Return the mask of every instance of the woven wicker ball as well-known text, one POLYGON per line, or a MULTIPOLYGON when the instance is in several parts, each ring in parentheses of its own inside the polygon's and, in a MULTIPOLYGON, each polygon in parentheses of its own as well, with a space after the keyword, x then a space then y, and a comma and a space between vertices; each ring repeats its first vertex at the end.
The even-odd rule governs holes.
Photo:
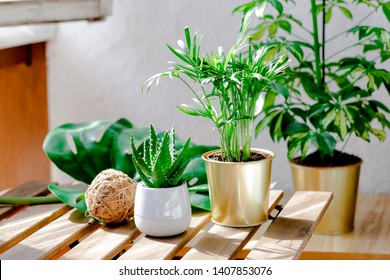
POLYGON ((85 194, 86 204, 90 215, 94 218, 106 224, 117 224, 127 222, 134 215, 134 202, 137 183, 126 174, 120 171, 112 169, 107 169, 98 174, 87 189, 85 194))

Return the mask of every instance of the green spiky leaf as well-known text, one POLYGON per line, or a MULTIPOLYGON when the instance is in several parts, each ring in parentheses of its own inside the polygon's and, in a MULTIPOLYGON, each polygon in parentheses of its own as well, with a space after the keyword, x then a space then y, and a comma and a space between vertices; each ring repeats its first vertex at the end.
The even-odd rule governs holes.
POLYGON ((140 174, 141 179, 147 177, 147 182, 145 182, 147 186, 155 188, 163 188, 176 186, 191 178, 191 176, 185 177, 183 175, 190 161, 188 157, 190 146, 190 138, 188 138, 181 149, 176 149, 175 131, 173 127, 170 132, 165 132, 160 141, 153 126, 151 126, 150 133, 150 137, 143 142, 137 149, 132 141, 132 145, 134 163, 137 169, 141 171, 140 174), (155 158, 155 162, 149 168, 142 159, 143 158, 142 151, 146 151, 141 146, 151 146, 153 142, 154 149, 149 149, 151 158, 155 158))

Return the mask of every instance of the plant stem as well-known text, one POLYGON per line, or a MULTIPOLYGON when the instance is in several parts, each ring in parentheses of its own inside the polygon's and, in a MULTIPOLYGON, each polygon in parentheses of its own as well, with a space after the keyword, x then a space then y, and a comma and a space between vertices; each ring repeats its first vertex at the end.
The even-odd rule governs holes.
POLYGON ((361 45, 361 43, 366 42, 364 41, 369 41, 370 39, 371 38, 367 38, 351 45, 349 45, 343 48, 332 54, 327 58, 325 59, 328 60, 334 57, 340 53, 342 53, 344 51, 348 50, 353 47, 361 45))
POLYGON ((313 25, 313 29, 312 33, 314 44, 315 65, 315 71, 317 83, 322 89, 323 86, 322 81, 321 66, 320 49, 321 47, 319 43, 318 32, 318 27, 317 16, 315 0, 311 0, 311 10, 313 25))
MULTIPOLYGON (((331 37, 326 41, 329 42, 335 39, 348 32, 351 29, 346 29, 348 30, 345 30, 331 37)), ((363 22, 368 18, 375 13, 375 10, 372 11, 363 18, 357 23, 354 25, 357 26, 359 25, 363 22)))
POLYGON ((297 26, 309 34, 311 34, 311 31, 303 25, 304 24, 298 23, 298 21, 291 15, 287 15, 285 16, 297 25, 295 26, 297 26))
POLYGON ((243 120, 243 124, 241 124, 242 145, 243 145, 242 149, 243 153, 242 154, 242 160, 244 161, 248 160, 251 156, 251 138, 252 124, 252 120, 243 120))
MULTIPOLYGON (((325 14, 326 16, 325 7, 325 0, 322 1, 323 8, 322 13, 322 61, 324 62, 325 60, 325 45, 326 39, 325 41, 326 33, 326 25, 325 14)), ((325 85, 325 64, 326 63, 322 63, 322 84, 325 85)))
POLYGON ((349 134, 346 140, 340 150, 340 153, 343 153, 346 146, 349 141, 350 137, 351 139, 351 134, 349 134))
POLYGON ((349 84, 339 89, 339 91, 343 91, 350 87, 353 87, 356 83, 358 81, 367 75, 364 73, 362 74, 354 80, 351 82, 349 82, 349 84))
POLYGON ((304 43, 308 43, 308 41, 304 38, 300 36, 295 34, 296 33, 292 33, 290 34, 292 38, 293 37, 294 37, 298 39, 302 42, 304 43))
POLYGON ((23 205, 44 204, 51 203, 57 203, 62 201, 55 196, 40 196, 36 197, 0 197, 0 204, 4 204, 23 205))
POLYGON ((180 79, 190 90, 195 96, 196 98, 202 106, 203 108, 206 112, 208 111, 207 108, 197 94, 193 89, 183 78, 178 75, 176 77, 180 79))

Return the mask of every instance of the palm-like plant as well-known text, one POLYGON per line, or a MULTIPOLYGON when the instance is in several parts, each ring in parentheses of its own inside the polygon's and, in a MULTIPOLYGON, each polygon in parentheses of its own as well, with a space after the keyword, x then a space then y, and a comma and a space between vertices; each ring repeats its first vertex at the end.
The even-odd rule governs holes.
POLYGON ((146 81, 144 87, 148 92, 153 82, 158 83, 159 78, 165 76, 177 78, 187 86, 194 97, 194 105, 183 104, 177 107, 184 113, 195 116, 204 117, 210 119, 219 132, 222 161, 248 161, 251 157, 251 145, 253 130, 253 121, 261 111, 264 104, 264 97, 266 93, 277 89, 274 80, 287 67, 287 58, 283 55, 272 56, 266 47, 260 48, 255 51, 247 44, 246 30, 248 26, 248 21, 244 21, 240 30, 237 42, 227 53, 220 47, 216 53, 211 52, 204 55, 200 54, 201 35, 196 33, 192 38, 188 27, 184 28, 185 42, 178 40, 179 50, 167 45, 179 61, 172 62, 172 67, 165 72, 155 75, 146 81))
POLYGON ((264 116, 256 128, 257 134, 268 125, 273 141, 287 140, 288 148, 288 158, 292 159, 296 154, 300 154, 303 159, 312 153, 322 161, 332 158, 337 152, 336 148, 341 151, 352 134, 369 142, 372 135, 383 141, 386 136, 385 130, 390 128, 390 123, 386 116, 390 111, 384 104, 372 97, 382 87, 390 93, 390 72, 379 66, 390 58, 390 32, 382 27, 364 25, 366 18, 383 13, 385 20, 390 21, 390 2, 384 1, 350 0, 352 1, 336 0, 307 1, 308 14, 311 18, 311 24, 303 24, 304 19, 287 13, 289 4, 294 4, 294 0, 255 0, 237 7, 234 12, 243 12, 246 18, 256 14, 259 19, 258 23, 251 30, 253 48, 271 47, 277 52, 287 52, 296 62, 289 67, 279 81, 283 98, 276 103, 273 95, 267 96, 268 104, 264 109, 264 116), (347 28, 336 34, 327 34, 327 28, 337 10, 348 19, 354 19, 352 7, 357 8, 363 6, 370 10, 366 16, 351 28, 347 28), (349 36, 345 43, 330 47, 331 44, 343 37, 349 36), (306 39, 299 36, 297 30, 307 34, 306 39), (351 56, 351 50, 359 50, 359 55, 351 56))

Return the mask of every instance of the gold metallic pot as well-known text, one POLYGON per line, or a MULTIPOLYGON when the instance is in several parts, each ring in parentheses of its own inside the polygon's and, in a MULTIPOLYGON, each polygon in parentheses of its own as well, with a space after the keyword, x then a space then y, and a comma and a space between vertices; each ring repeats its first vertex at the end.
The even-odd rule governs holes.
POLYGON ((252 151, 260 151, 269 155, 269 158, 257 161, 247 162, 222 162, 208 158, 218 150, 208 152, 203 155, 206 165, 206 170, 210 191, 210 198, 212 219, 216 224, 233 227, 244 227, 258 225, 267 221, 268 217, 268 202, 271 173, 272 161, 275 156, 273 152, 261 149, 252 149, 252 151))
POLYGON ((340 234, 352 231, 354 227, 354 220, 359 180, 360 168, 362 161, 356 162, 358 163, 343 166, 325 167, 310 167, 290 162, 292 173, 294 189, 298 191, 328 191, 333 192, 333 200, 324 215, 316 229, 316 233, 322 234, 333 235, 340 234))

